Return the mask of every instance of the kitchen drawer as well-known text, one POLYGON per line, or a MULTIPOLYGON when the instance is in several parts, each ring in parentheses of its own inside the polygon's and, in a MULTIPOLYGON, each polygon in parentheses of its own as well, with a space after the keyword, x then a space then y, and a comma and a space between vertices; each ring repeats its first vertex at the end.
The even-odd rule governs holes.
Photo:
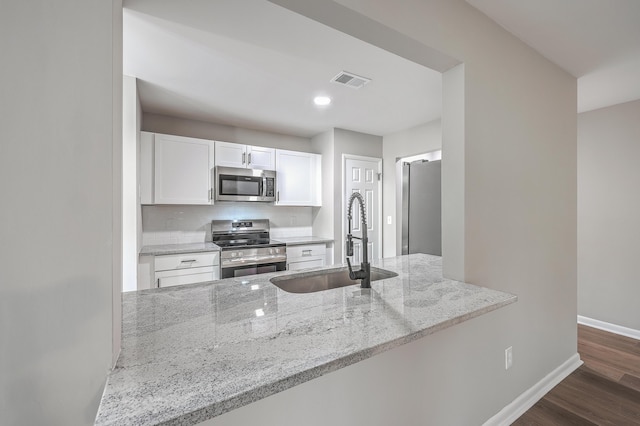
POLYGON ((311 244, 308 245, 287 246, 287 258, 292 259, 316 257, 322 256, 323 258, 326 254, 326 244, 311 244))
POLYGON ((155 275, 157 287, 161 288, 165 287, 211 281, 219 279, 219 268, 211 266, 207 267, 194 268, 187 270, 183 269, 158 272, 155 275))
POLYGON ((154 271, 162 271, 176 269, 185 269, 203 267, 219 265, 219 251, 213 252, 203 252, 155 256, 154 265, 154 271))
POLYGON ((325 261, 324 257, 318 259, 312 260, 292 262, 288 263, 288 267, 287 269, 292 271, 325 266, 325 261))

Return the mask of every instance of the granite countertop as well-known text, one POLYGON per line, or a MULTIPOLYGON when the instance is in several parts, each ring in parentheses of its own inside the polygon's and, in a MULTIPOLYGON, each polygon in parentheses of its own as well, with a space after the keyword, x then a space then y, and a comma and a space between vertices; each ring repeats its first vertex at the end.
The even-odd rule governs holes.
POLYGON ((139 254, 142 255, 161 255, 176 254, 200 252, 220 251, 220 247, 211 242, 203 242, 201 243, 191 243, 175 244, 153 245, 143 246, 139 254))
POLYGON ((314 236, 301 236, 299 237, 282 237, 274 238, 274 240, 286 243, 287 246, 299 245, 321 243, 331 243, 335 240, 331 238, 318 237, 314 236))
POLYGON ((418 254, 374 261, 374 266, 396 272, 398 277, 372 282, 372 289, 364 290, 357 285, 305 294, 288 293, 271 284, 268 278, 297 272, 291 271, 227 279, 215 282, 132 292, 123 295, 123 336, 122 351, 116 366, 108 378, 95 425, 143 424, 192 425, 438 331, 514 302, 518 297, 506 293, 442 278, 440 257, 418 254))

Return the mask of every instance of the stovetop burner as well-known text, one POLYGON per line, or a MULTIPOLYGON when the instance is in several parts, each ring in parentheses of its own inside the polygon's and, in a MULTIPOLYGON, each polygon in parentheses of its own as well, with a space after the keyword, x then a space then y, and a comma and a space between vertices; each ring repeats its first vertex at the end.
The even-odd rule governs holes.
POLYGON ((213 220, 211 225, 212 233, 212 242, 220 246, 223 250, 243 248, 276 247, 285 246, 285 243, 275 241, 270 239, 269 230, 269 219, 254 219, 252 220, 213 220))

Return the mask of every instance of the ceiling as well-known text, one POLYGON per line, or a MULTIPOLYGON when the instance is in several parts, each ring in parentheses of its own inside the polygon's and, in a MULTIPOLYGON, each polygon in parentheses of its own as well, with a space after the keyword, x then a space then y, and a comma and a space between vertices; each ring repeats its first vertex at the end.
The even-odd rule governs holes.
POLYGON ((478 9, 547 58, 578 78, 578 113, 633 100, 640 99, 640 0, 537 0, 533 1, 497 0, 467 0, 467 2, 478 9))
MULTIPOLYGON (((366 43, 264 0, 192 0, 187 3, 170 0, 125 0, 124 21, 124 73, 138 78, 143 111, 254 129, 310 137, 335 127, 379 135, 390 134, 439 118, 441 114, 441 74, 366 43), (358 90, 331 83, 330 79, 343 70, 373 79, 370 83, 358 90), (334 100, 329 107, 317 108, 311 100, 317 95, 328 95, 334 100)), ((634 0, 466 0, 473 6, 578 79, 578 113, 640 98, 640 0, 634 0)))
POLYGON ((441 74, 263 0, 192 0, 187 3, 170 0, 127 0, 124 12, 124 73, 138 78, 142 111, 260 130, 310 137, 335 127, 378 135, 390 134, 439 118, 441 114, 442 91, 441 74), (373 79, 362 88, 356 89, 329 82, 342 70, 373 79), (311 102, 316 95, 329 95, 333 101, 329 107, 319 108, 311 102))

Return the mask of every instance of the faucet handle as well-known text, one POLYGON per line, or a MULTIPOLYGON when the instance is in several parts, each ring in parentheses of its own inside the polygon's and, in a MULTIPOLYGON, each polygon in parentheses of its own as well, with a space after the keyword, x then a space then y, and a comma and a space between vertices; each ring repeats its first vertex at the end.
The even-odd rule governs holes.
POLYGON ((355 274, 353 270, 352 271, 352 266, 349 258, 347 257, 346 259, 348 267, 349 273, 349 275, 350 279, 355 280, 355 274))

